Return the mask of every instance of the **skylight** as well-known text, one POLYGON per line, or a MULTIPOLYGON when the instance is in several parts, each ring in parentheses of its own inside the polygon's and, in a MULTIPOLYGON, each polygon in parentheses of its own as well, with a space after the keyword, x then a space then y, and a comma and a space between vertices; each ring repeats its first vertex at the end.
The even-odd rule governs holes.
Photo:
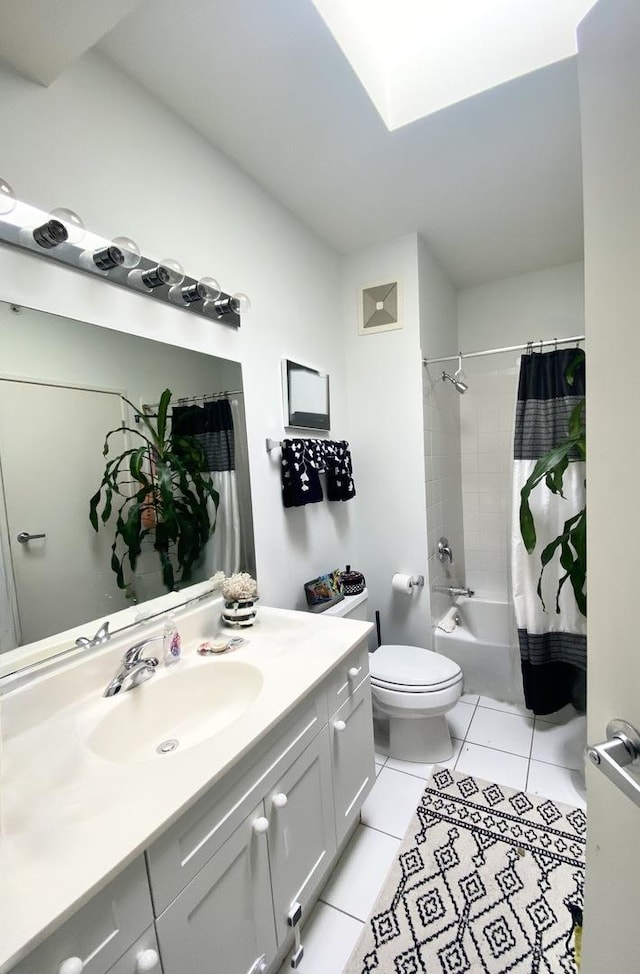
POLYGON ((389 130, 393 130, 485 90, 576 54, 576 27, 596 0, 392 0, 312 0, 356 73, 389 130))

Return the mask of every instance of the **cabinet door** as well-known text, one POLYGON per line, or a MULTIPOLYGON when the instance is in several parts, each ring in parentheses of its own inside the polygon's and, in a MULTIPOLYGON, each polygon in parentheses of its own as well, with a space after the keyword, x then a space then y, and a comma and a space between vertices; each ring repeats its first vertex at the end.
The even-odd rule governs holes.
POLYGON ((281 946, 292 929, 287 919, 293 904, 300 902, 303 913, 309 901, 321 885, 336 849, 328 729, 327 725, 282 777, 265 801, 266 813, 269 823, 269 848, 277 938, 281 946))
POLYGON ((375 780, 372 708, 370 682, 367 678, 350 700, 342 705, 329 722, 333 779, 336 832, 338 847, 358 817, 362 805, 375 780))
POLYGON ((269 879, 269 868, 266 831, 256 831, 255 824, 266 827, 262 801, 158 919, 156 925, 164 974, 248 974, 254 967, 256 960, 264 954, 268 964, 274 958, 276 951, 273 909, 269 879))

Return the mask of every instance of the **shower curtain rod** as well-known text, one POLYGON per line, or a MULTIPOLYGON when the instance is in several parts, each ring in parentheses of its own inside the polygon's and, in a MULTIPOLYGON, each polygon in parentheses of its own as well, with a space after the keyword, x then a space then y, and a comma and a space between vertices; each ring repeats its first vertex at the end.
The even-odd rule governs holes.
POLYGON ((579 343, 585 340, 584 335, 570 337, 545 340, 531 341, 522 344, 479 351, 458 354, 428 359, 423 357, 422 362, 423 366, 450 361, 456 361, 460 355, 463 359, 468 358, 480 357, 494 354, 531 349, 531 351, 552 345, 556 346, 562 344, 579 343))
MULTIPOLYGON (((224 391, 191 397, 182 397, 177 399, 175 403, 171 403, 172 406, 176 406, 195 403, 201 401, 206 401, 218 398, 223 398, 236 395, 242 395, 244 390, 235 390, 233 391, 224 391)), ((159 403, 153 403, 151 404, 142 404, 142 410, 149 410, 158 408, 159 403)))

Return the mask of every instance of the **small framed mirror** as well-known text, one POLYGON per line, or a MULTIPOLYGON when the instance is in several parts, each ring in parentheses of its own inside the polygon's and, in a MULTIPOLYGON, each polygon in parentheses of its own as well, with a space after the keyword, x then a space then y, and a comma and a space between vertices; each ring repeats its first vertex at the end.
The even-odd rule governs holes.
POLYGON ((329 375, 304 365, 285 359, 282 364, 284 426, 289 427, 330 431, 330 412, 329 375))

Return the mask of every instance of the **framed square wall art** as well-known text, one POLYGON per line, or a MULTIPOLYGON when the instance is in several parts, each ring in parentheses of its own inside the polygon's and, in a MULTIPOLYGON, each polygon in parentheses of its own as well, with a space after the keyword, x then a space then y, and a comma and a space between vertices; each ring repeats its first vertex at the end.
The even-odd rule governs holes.
POLYGON ((363 287, 361 291, 358 324, 359 334, 365 335, 403 328, 401 312, 401 289, 399 280, 388 280, 388 281, 363 287))

